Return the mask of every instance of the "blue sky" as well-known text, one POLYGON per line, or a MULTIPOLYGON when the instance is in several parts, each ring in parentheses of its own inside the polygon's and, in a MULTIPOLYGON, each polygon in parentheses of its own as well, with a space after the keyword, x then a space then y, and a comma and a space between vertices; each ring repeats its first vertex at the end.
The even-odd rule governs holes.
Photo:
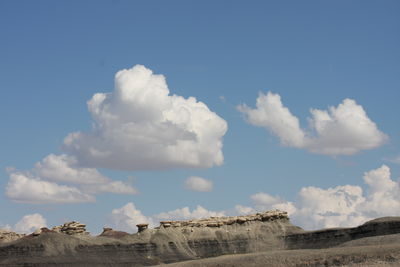
MULTIPOLYGON (((191 211, 199 205, 210 211, 238 214, 235 205, 247 206, 248 211, 280 207, 292 203, 297 211, 293 216, 295 222, 308 228, 347 224, 352 217, 357 217, 356 222, 379 215, 400 215, 394 185, 379 199, 390 200, 390 214, 365 211, 366 202, 376 199, 372 195, 376 190, 365 182, 364 173, 380 168, 384 163, 391 171, 391 180, 397 181, 400 174, 399 102, 400 92, 400 4, 395 1, 226 1, 39 1, 0 1, 0 118, 1 210, 0 224, 14 226, 23 216, 38 213, 46 220, 48 226, 58 225, 67 220, 77 220, 88 223, 90 232, 99 232, 104 224, 127 229, 140 219, 129 215, 139 211, 156 223, 159 213, 189 207, 191 211), (172 166, 163 170, 128 170, 104 168, 104 164, 88 164, 63 146, 64 138, 71 132, 91 132, 93 120, 86 103, 96 93, 110 93, 114 91, 114 76, 118 71, 131 68, 138 64, 165 76, 170 93, 187 98, 191 96, 202 102, 228 125, 226 133, 214 138, 223 142, 224 163, 183 167, 172 166), (236 107, 244 103, 253 110, 260 92, 280 95, 282 104, 299 120, 302 129, 309 129, 310 108, 324 110, 338 106, 346 98, 353 99, 366 113, 368 119, 376 125, 376 131, 388 137, 350 155, 313 153, 305 146, 281 145, 279 134, 271 132, 271 125, 264 122, 264 127, 257 127, 236 107), (53 201, 37 204, 16 202, 22 198, 6 191, 13 173, 28 171, 49 154, 77 157, 78 168, 94 168, 113 181, 123 181, 137 190, 138 194, 97 193, 95 202, 59 203, 53 201), (315 201, 327 199, 336 207, 345 199, 359 198, 356 204, 344 201, 351 211, 342 208, 314 207, 307 216, 314 212, 325 218, 325 214, 338 213, 334 219, 315 218, 315 225, 306 225, 303 221, 307 202, 299 192, 310 185, 324 190, 315 201), (205 192, 189 190, 184 181, 191 176, 199 176, 213 183, 212 189, 205 192), (344 195, 327 189, 346 185, 360 186, 364 196, 344 190, 344 195), (265 195, 254 195, 260 192, 274 198, 269 201, 265 195)), ((34 177, 42 181, 55 181, 52 177, 34 177)), ((156 166, 158 161, 149 157, 147 163, 156 166)), ((347 134, 340 129, 334 129, 339 137, 347 134)), ((75 187, 73 183, 65 181, 57 184, 75 187)), ((177 213, 172 218, 189 217, 177 213)), ((29 185, 19 189, 29 191, 29 185)), ((384 174, 387 169, 378 169, 384 174)))

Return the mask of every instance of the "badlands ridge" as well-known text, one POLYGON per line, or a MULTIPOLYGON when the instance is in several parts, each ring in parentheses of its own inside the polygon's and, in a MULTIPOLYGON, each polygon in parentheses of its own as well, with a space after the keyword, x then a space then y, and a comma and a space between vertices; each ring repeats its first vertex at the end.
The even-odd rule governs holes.
POLYGON ((42 228, 29 235, 22 235, 4 230, 0 231, 0 266, 149 266, 163 264, 170 264, 174 266, 400 266, 400 217, 389 217, 373 220, 355 228, 339 228, 314 231, 305 231, 299 227, 292 225, 286 212, 280 211, 268 211, 245 216, 225 217, 213 217, 205 219, 182 221, 160 221, 160 226, 153 229, 148 228, 148 224, 138 224, 138 233, 132 234, 107 228, 98 236, 91 236, 85 229, 86 225, 78 222, 70 222, 50 229, 42 228))

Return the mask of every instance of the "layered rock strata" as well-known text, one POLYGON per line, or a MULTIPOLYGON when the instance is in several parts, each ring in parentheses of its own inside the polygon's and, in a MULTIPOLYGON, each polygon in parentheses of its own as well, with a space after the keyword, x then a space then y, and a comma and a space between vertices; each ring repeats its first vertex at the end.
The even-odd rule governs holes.
POLYGON ((218 217, 196 220, 162 222, 159 227, 150 230, 146 224, 138 225, 140 232, 133 234, 128 234, 107 228, 98 236, 82 235, 83 226, 75 222, 53 228, 53 232, 42 233, 38 236, 31 236, 27 239, 22 238, 6 246, 0 246, 0 264, 7 264, 28 262, 33 266, 41 266, 46 262, 69 264, 76 266, 125 266, 124 263, 129 263, 129 266, 150 265, 236 253, 246 253, 283 248, 284 246, 281 236, 290 233, 296 233, 303 230, 290 224, 287 213, 279 211, 273 211, 246 216, 228 217, 218 217))
POLYGON ((309 231, 301 233, 289 234, 284 236, 286 249, 317 249, 334 247, 349 241, 374 236, 382 236, 396 234, 400 233, 400 217, 385 217, 369 221, 357 227, 349 228, 335 228, 313 231, 309 231))
POLYGON ((227 225, 231 225, 236 223, 238 224, 242 224, 246 222, 263 221, 285 220, 289 220, 287 212, 283 211, 276 210, 274 211, 268 211, 261 213, 254 214, 245 216, 223 217, 212 217, 204 219, 189 220, 183 221, 160 221, 160 227, 166 228, 171 227, 219 227, 227 225))
POLYGON ((371 221, 355 228, 332 229, 308 232, 291 224, 286 212, 271 211, 247 216, 227 217, 217 217, 205 219, 184 221, 169 221, 161 222, 160 226, 150 230, 146 224, 138 225, 141 231, 135 234, 130 234, 114 230, 110 228, 104 228, 103 233, 96 237, 88 235, 82 235, 84 226, 75 222, 68 223, 55 229, 60 232, 46 230, 37 235, 29 235, 12 242, 0 244, 0 266, 26 265, 31 266, 45 266, 49 263, 65 266, 140 266, 151 265, 212 257, 221 255, 232 254, 254 253, 278 250, 333 247, 370 236, 395 235, 400 233, 400 217, 388 218, 371 221))

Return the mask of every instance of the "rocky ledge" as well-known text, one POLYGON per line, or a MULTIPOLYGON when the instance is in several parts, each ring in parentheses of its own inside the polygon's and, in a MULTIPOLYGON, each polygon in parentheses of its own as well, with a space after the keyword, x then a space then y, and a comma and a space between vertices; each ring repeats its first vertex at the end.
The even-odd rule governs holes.
MULTIPOLYGON (((191 220, 181 221, 160 221, 160 227, 166 228, 169 227, 220 227, 226 225, 231 225, 236 223, 241 224, 248 222, 261 221, 288 220, 289 218, 287 212, 283 211, 276 210, 274 211, 268 211, 261 213, 243 216, 223 217, 212 217, 204 219, 191 220)), ((141 231, 144 225, 145 224, 137 225, 139 229, 137 230, 141 231)))
POLYGON ((63 224, 63 225, 53 227, 52 230, 52 231, 69 235, 87 235, 90 233, 86 231, 86 225, 75 221, 71 221, 73 222, 68 222, 63 224))
POLYGON ((0 229, 0 243, 9 242, 17 240, 25 236, 25 234, 18 234, 14 232, 8 230, 0 229))

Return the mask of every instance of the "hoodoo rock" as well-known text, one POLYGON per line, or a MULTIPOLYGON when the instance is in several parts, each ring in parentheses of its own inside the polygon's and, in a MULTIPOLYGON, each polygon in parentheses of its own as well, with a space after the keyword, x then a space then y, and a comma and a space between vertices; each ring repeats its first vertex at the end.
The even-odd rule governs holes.
POLYGON ((138 231, 139 233, 147 229, 148 229, 149 224, 145 223, 141 224, 138 224, 136 225, 138 229, 138 231))
POLYGON ((53 227, 52 230, 56 232, 63 233, 69 235, 87 235, 90 233, 86 232, 86 225, 78 222, 72 221, 73 222, 68 222, 63 224, 63 225, 53 227))

